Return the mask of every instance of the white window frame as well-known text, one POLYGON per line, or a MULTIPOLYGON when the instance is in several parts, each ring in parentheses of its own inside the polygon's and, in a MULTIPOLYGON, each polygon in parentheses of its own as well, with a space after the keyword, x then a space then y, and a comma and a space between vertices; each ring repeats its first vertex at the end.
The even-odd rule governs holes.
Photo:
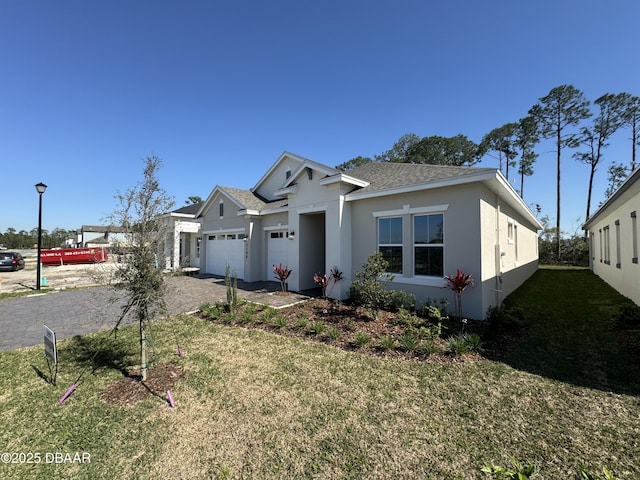
POLYGON ((610 229, 609 225, 608 225, 603 228, 604 238, 604 263, 610 266, 610 229))
POLYGON ((620 268, 622 267, 621 262, 621 230, 620 221, 616 220, 614 224, 615 224, 616 242, 616 268, 620 268))
POLYGON ((636 211, 632 211, 630 215, 631 219, 632 239, 632 263, 638 264, 638 228, 636 215, 636 211))
POLYGON ((429 213, 416 214, 412 216, 412 271, 414 276, 418 278, 444 278, 445 272, 445 241, 444 237, 445 223, 445 216, 443 212, 431 212, 429 213), (443 235, 443 239, 442 243, 432 244, 417 244, 415 240, 415 220, 419 217, 427 217, 434 216, 437 215, 442 215, 443 230, 442 235, 443 235), (442 248, 442 275, 425 275, 416 273, 416 248, 442 248))
POLYGON ((393 271, 393 270, 386 272, 395 275, 403 275, 404 269, 405 250, 404 243, 404 217, 395 215, 397 216, 390 216, 378 217, 376 222, 377 236, 377 251, 381 252, 381 248, 389 247, 394 248, 400 247, 401 251, 400 271, 393 271), (380 222, 383 220, 391 220, 394 219, 400 219, 400 227, 401 243, 381 243, 380 234, 380 222))

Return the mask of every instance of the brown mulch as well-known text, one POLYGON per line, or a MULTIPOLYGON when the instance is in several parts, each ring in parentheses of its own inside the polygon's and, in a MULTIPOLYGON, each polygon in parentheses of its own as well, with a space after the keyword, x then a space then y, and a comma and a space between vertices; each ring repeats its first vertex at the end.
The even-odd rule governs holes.
POLYGON ((175 384, 183 378, 184 374, 182 367, 172 364, 166 364, 150 367, 148 371, 146 380, 142 381, 138 371, 113 382, 101 393, 100 397, 103 402, 120 406, 131 405, 148 397, 154 395, 167 401, 168 402, 166 391, 171 389, 175 384))
MULTIPOLYGON (((253 314, 256 320, 248 322, 239 321, 245 308, 253 308, 248 304, 240 305, 236 314, 234 323, 247 328, 255 328, 269 331, 284 336, 302 338, 306 340, 328 344, 344 350, 355 351, 369 355, 432 362, 461 362, 476 361, 482 358, 478 353, 469 353, 459 356, 452 355, 447 352, 445 342, 441 337, 433 340, 440 352, 428 354, 419 351, 405 352, 398 347, 391 350, 383 349, 377 341, 383 336, 396 337, 406 329, 398 319, 398 313, 380 310, 375 318, 367 309, 354 305, 350 302, 338 302, 328 299, 315 298, 311 300, 278 310, 277 314, 285 318, 288 326, 280 328, 269 322, 258 321, 261 315, 260 310, 253 314), (325 325, 325 331, 319 335, 309 330, 309 325, 317 320, 325 325), (366 334, 371 339, 367 345, 358 347, 355 339, 360 332, 366 334), (337 339, 328 338, 326 328, 337 328, 341 332, 337 339), (307 320, 307 328, 300 328, 295 325, 302 318, 307 320)), ((198 314, 201 319, 212 321, 206 314, 198 314)), ((213 322, 230 323, 222 317, 213 322)))

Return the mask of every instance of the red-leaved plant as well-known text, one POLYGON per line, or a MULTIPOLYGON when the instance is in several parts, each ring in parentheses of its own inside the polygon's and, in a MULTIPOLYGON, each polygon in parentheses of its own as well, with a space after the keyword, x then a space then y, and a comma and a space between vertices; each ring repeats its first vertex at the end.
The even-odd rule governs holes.
POLYGON ((328 286, 330 281, 333 281, 334 285, 343 278, 343 274, 335 265, 330 271, 330 275, 322 274, 316 273, 314 275, 314 282, 318 284, 321 288, 322 292, 322 297, 326 299, 327 295, 326 290, 328 286))
POLYGON ((273 271, 275 275, 279 280, 281 284, 282 291, 283 293, 287 291, 286 281, 289 277, 292 272, 293 271, 287 267, 289 266, 284 266, 281 264, 277 265, 273 265, 273 271))
POLYGON ((464 273, 458 267, 456 275, 449 275, 445 276, 448 286, 453 290, 455 297, 455 304, 456 316, 459 321, 463 322, 462 315, 462 304, 461 299, 463 291, 470 285, 473 287, 475 285, 471 274, 464 273))
POLYGON ((316 273, 314 275, 314 282, 318 284, 321 288, 322 292, 322 297, 326 299, 326 290, 329 282, 328 278, 326 274, 322 274, 316 273))

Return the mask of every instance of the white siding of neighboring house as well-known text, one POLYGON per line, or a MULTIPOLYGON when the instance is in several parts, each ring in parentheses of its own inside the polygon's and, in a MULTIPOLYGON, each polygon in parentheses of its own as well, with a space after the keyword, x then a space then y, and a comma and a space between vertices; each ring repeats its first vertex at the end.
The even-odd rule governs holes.
POLYGON ((598 211, 586 225, 590 239, 590 261, 592 271, 623 295, 640 305, 640 264, 638 263, 639 235, 638 227, 640 212, 640 170, 635 171, 636 178, 621 195, 598 211), (609 242, 605 244, 607 229, 609 242), (636 216, 634 221, 633 216, 634 212, 636 216), (634 235, 634 226, 636 231, 634 235))

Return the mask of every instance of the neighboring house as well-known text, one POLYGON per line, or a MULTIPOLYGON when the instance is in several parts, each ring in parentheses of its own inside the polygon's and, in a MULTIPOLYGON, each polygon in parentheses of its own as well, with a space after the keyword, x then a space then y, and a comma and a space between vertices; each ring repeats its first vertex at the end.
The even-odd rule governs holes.
POLYGON ((200 265, 200 244, 201 240, 200 229, 200 224, 197 218, 197 214, 202 204, 191 204, 168 213, 162 216, 167 235, 163 248, 164 265, 166 269, 175 271, 189 269, 199 269, 200 265))
POLYGON ((438 300, 445 296, 453 309, 453 295, 446 287, 445 275, 455 273, 457 268, 473 275, 475 286, 464 292, 463 313, 470 318, 484 318, 489 308, 497 305, 537 269, 538 251, 537 230, 543 228, 528 207, 497 169, 386 163, 373 163, 345 172, 285 151, 250 190, 216 186, 196 214, 202 225, 201 272, 224 275, 227 263, 243 281, 275 280, 272 266, 281 263, 294 270, 288 280, 289 290, 299 291, 314 288, 313 273, 328 273, 333 266, 344 272, 344 280, 327 290, 332 298, 348 298, 351 282, 373 252, 381 251, 390 264, 390 272, 396 276, 389 288, 415 294, 419 305, 427 299, 438 300))
POLYGON ((77 233, 77 242, 75 246, 80 247, 116 247, 126 242, 126 235, 115 226, 99 226, 83 225, 81 229, 77 233))
POLYGON ((583 224, 583 229, 589 233, 590 263, 591 270, 623 295, 640 305, 640 266, 638 262, 638 251, 639 247, 637 214, 640 214, 640 168, 637 168, 592 216, 583 224))

